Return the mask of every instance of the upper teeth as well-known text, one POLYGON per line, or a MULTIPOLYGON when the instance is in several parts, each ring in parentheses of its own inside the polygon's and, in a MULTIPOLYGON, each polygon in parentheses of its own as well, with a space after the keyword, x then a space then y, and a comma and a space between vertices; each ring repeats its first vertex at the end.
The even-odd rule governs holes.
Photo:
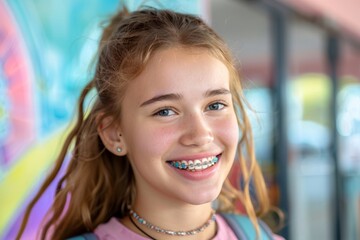
POLYGON ((171 161, 171 163, 170 164, 176 168, 180 169, 184 169, 194 171, 199 171, 203 169, 205 169, 217 163, 218 162, 218 158, 215 156, 211 156, 213 157, 209 157, 200 159, 191 160, 185 161, 187 160, 177 161, 171 161))

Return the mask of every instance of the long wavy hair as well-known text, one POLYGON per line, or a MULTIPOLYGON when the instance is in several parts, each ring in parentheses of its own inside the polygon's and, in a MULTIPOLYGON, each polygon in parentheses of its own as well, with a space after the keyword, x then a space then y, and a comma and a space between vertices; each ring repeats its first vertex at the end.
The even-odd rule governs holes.
POLYGON ((234 188, 227 179, 217 200, 219 212, 235 212, 234 202, 239 200, 258 230, 256 217, 268 211, 269 207, 268 197, 263 177, 255 157, 250 123, 245 111, 243 92, 236 63, 224 41, 207 25, 200 18, 186 14, 182 14, 167 10, 160 10, 148 8, 130 13, 124 8, 106 22, 104 28, 95 62, 95 75, 82 91, 78 104, 77 120, 65 141, 54 167, 36 195, 27 208, 17 239, 21 237, 28 221, 32 209, 43 193, 54 180, 68 155, 71 158, 66 171, 57 184, 55 197, 41 232, 41 238, 62 239, 94 230, 100 224, 106 222, 113 216, 121 218, 129 215, 127 206, 132 204, 135 196, 135 181, 133 171, 128 161, 119 161, 120 157, 113 154, 105 148, 97 132, 98 125, 105 117, 110 117, 116 121, 120 119, 122 99, 127 88, 128 83, 141 73, 152 55, 159 50, 173 47, 198 48, 207 51, 226 65, 230 73, 230 86, 241 136, 237 152, 238 165, 240 164, 241 176, 244 183, 241 189, 234 188), (94 87, 96 91, 96 98, 88 111, 84 111, 84 99, 94 87), (256 204, 249 190, 250 180, 255 190, 256 204))

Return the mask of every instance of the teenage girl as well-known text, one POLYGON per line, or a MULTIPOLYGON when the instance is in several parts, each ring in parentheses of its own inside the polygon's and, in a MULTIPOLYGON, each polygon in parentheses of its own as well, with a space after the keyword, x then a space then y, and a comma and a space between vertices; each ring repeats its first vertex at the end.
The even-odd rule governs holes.
POLYGON ((228 240, 237 238, 233 230, 219 213, 234 212, 236 201, 240 201, 257 234, 261 238, 258 216, 267 212, 270 206, 265 184, 258 164, 255 159, 250 123, 246 115, 240 78, 234 61, 225 42, 198 17, 166 10, 146 9, 129 13, 125 8, 111 18, 103 32, 99 46, 94 76, 84 89, 79 100, 78 120, 66 140, 53 170, 28 208, 18 235, 18 240, 23 232, 33 206, 56 176, 68 154, 71 159, 66 172, 58 183, 56 194, 50 211, 41 230, 41 239, 64 239, 91 232, 99 239, 175 239, 179 240, 202 239, 228 240), (238 163, 244 183, 243 189, 235 189, 227 178, 236 158, 238 163), (95 88, 96 97, 89 111, 84 111, 84 99, 95 88), (255 189, 256 205, 249 193, 250 178, 255 189))

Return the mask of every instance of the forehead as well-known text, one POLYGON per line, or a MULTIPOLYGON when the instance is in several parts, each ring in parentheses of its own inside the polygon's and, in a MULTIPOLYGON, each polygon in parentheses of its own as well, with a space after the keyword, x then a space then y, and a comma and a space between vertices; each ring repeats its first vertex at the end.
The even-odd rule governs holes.
POLYGON ((152 97, 155 95, 174 93, 185 95, 188 93, 196 94, 202 92, 218 88, 229 88, 229 72, 226 66, 212 54, 207 50, 199 48, 169 48, 155 52, 148 61, 144 69, 134 80, 129 83, 128 88, 125 94, 133 99, 142 99, 152 97))
POLYGON ((145 69, 153 66, 157 63, 163 64, 167 62, 171 63, 175 61, 180 62, 186 62, 183 60, 194 62, 198 61, 205 58, 211 59, 222 62, 222 57, 217 55, 216 53, 206 48, 198 47, 175 46, 156 50, 151 56, 145 67, 145 69))
POLYGON ((181 82, 181 78, 191 75, 194 77, 202 78, 210 77, 209 74, 215 74, 215 77, 220 74, 228 73, 226 65, 212 54, 209 50, 202 48, 173 47, 156 51, 151 57, 145 67, 143 71, 138 78, 142 78, 141 74, 147 78, 151 77, 155 77, 154 82, 160 78, 164 78, 168 80, 174 80, 174 78, 181 82))

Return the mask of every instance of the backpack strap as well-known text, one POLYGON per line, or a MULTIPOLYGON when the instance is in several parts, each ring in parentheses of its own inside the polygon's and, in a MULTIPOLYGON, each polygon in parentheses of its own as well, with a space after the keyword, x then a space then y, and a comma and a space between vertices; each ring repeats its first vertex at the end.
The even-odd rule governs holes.
POLYGON ((93 233, 87 233, 73 237, 66 239, 69 240, 96 240, 98 239, 96 235, 93 233))
MULTIPOLYGON (((228 213, 224 214, 220 214, 226 222, 230 227, 238 239, 245 240, 255 240, 256 238, 256 230, 248 216, 228 213)), ((273 240, 273 234, 267 225, 262 221, 258 219, 260 230, 261 236, 260 240, 273 240)))

